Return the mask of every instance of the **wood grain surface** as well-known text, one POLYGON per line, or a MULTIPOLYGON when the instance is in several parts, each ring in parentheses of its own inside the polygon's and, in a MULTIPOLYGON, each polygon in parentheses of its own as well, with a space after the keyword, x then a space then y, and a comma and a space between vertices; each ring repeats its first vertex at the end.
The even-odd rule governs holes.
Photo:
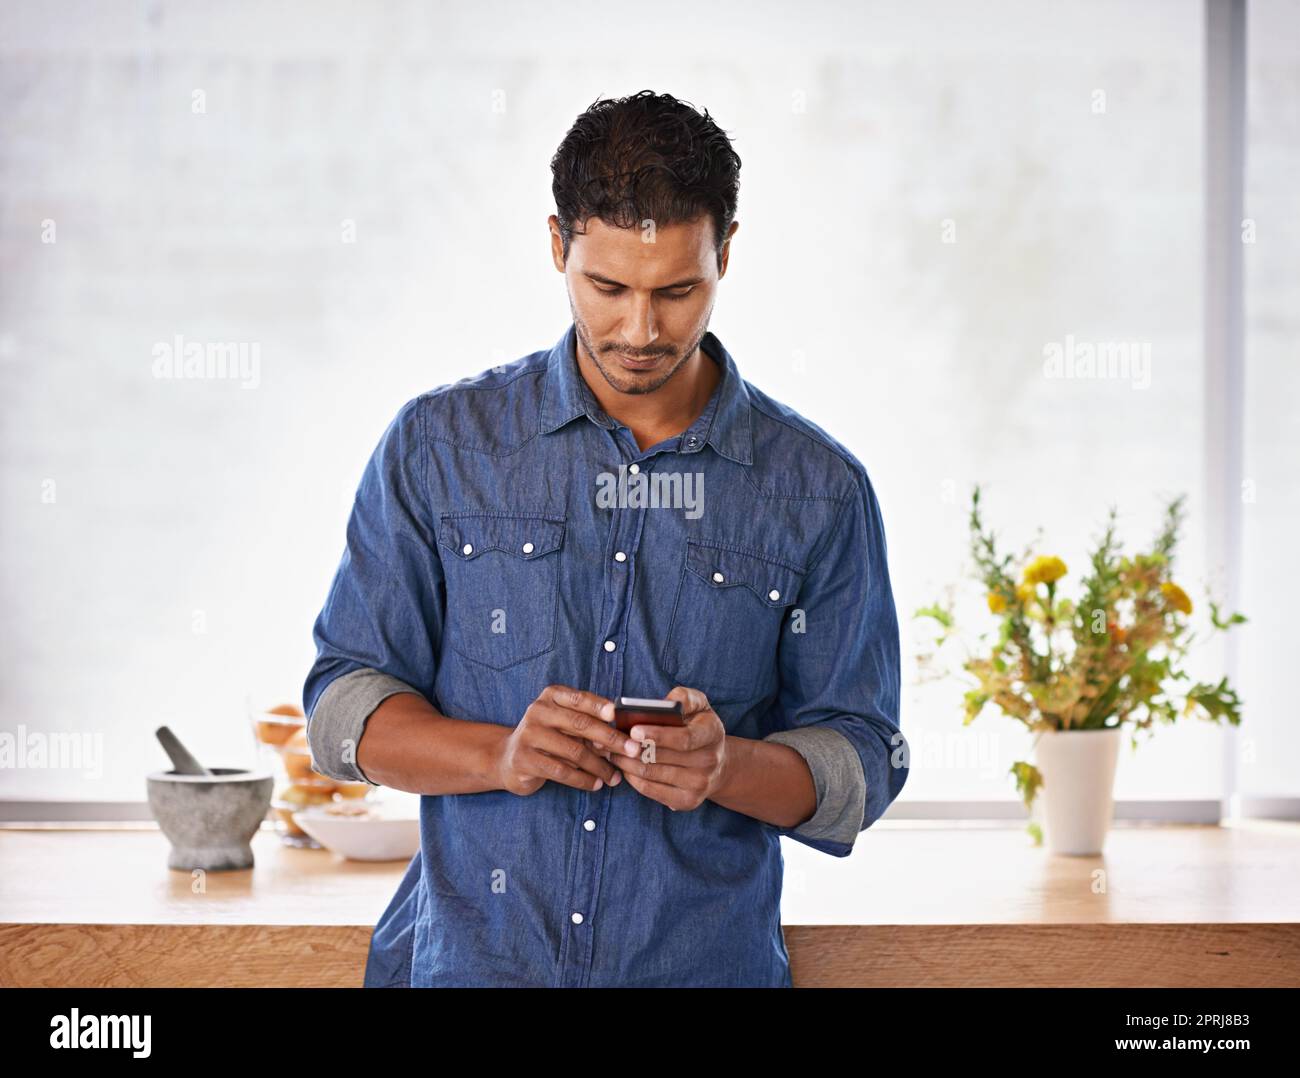
MULTIPOLYGON (((787 841, 783 921, 795 984, 802 987, 871 986, 1300 986, 1300 823, 1258 821, 1219 827, 1115 827, 1100 858, 1054 857, 1028 843, 1021 828, 882 821, 861 836, 851 858, 832 858, 787 841)), ((195 875, 165 868, 166 840, 152 825, 0 827, 0 986, 360 986, 371 929, 392 896, 406 863, 349 863, 326 851, 289 849, 268 829, 253 839, 257 864, 249 871, 195 875)))

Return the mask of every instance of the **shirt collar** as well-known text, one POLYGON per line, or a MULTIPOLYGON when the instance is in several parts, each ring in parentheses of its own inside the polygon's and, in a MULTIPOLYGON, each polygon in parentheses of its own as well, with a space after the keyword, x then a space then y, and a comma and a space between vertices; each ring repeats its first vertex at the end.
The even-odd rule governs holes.
MULTIPOLYGON (((678 452, 685 454, 699 452, 707 443, 723 456, 745 465, 752 464, 752 438, 748 392, 731 355, 711 331, 706 331, 699 345, 722 369, 722 376, 703 412, 691 426, 679 436, 678 452)), ((540 418, 542 433, 551 433, 584 413, 592 422, 606 429, 613 429, 617 424, 600 406, 580 372, 576 358, 576 326, 572 322, 550 351, 545 376, 540 418)))

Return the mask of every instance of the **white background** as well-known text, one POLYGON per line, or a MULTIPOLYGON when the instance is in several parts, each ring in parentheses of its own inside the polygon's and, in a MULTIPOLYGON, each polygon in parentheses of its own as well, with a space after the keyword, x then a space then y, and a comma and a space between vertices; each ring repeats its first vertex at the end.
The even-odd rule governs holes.
MULTIPOLYGON (((748 379, 829 430, 864 461, 882 503, 904 649, 904 727, 915 753, 904 799, 1009 799, 1007 767, 1029 748, 1017 725, 990 712, 963 731, 960 683, 915 686, 913 611, 964 578, 969 487, 985 484, 987 516, 1012 549, 1044 530, 1044 548, 1069 563, 1068 591, 1112 502, 1130 551, 1151 541, 1168 498, 1189 494, 1179 574, 1204 626, 1206 584, 1222 594, 1223 566, 1207 566, 1202 371, 1203 18, 1200 3, 611 4, 530 5, 71 3, 60 0, 0 8, 0 492, 1 730, 86 731, 103 737, 103 777, 56 769, 0 771, 0 797, 141 801, 145 772, 168 766, 152 730, 166 722, 211 766, 249 766, 248 707, 298 700, 313 653, 310 631, 343 547, 345 518, 363 465, 386 423, 411 395, 551 345, 569 322, 563 282, 549 261, 550 155, 589 102, 650 87, 709 109, 743 158, 738 231, 711 325, 748 379), (154 379, 152 347, 175 338, 259 344, 260 385, 154 379), (1043 347, 1067 339, 1150 343, 1151 384, 1044 378, 1043 347)), ((1246 248, 1248 397, 1243 577, 1241 791, 1300 795, 1289 639, 1294 624, 1300 336, 1300 18, 1293 3, 1251 3, 1247 214, 1257 221, 1257 243, 1246 248)), ((1221 735, 1189 720, 1120 760, 1118 797, 1218 797, 1222 790, 1221 735)), ((1192 672, 1218 680, 1223 649, 1209 646, 1192 672)))

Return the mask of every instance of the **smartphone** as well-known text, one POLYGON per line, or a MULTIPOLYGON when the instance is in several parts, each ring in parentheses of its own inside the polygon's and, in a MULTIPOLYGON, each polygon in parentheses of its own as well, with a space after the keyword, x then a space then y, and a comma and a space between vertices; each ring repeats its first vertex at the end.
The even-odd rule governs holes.
POLYGON ((683 726, 687 724, 682 712, 681 702, 676 700, 651 699, 631 697, 619 697, 614 700, 615 708, 614 724, 621 731, 627 734, 636 724, 655 725, 683 726))

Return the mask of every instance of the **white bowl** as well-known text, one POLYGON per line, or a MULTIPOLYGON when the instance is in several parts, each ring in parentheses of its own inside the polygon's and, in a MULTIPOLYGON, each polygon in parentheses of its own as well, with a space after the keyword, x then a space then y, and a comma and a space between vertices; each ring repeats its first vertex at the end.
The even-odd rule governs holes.
POLYGON ((323 846, 347 859, 362 861, 410 860, 419 849, 420 823, 418 816, 384 811, 381 805, 371 806, 373 815, 367 817, 339 815, 327 812, 328 805, 314 805, 291 814, 298 826, 323 846))

